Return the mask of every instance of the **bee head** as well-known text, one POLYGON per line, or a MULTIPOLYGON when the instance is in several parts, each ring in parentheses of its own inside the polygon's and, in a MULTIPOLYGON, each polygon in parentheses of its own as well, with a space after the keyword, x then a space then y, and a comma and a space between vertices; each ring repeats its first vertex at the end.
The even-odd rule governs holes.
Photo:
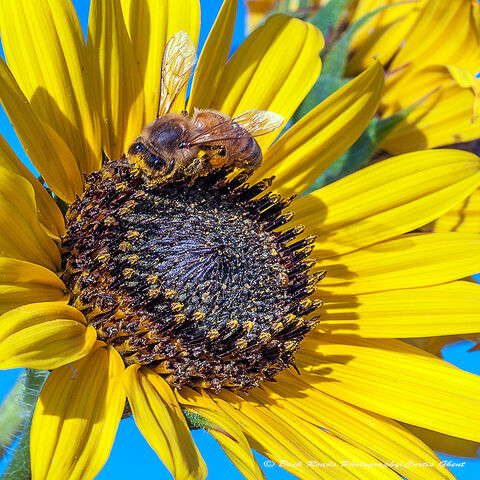
POLYGON ((126 156, 141 166, 146 171, 155 175, 168 175, 186 159, 190 153, 188 150, 189 145, 186 140, 189 127, 188 119, 178 114, 169 114, 158 118, 143 128, 142 134, 129 148, 126 156))

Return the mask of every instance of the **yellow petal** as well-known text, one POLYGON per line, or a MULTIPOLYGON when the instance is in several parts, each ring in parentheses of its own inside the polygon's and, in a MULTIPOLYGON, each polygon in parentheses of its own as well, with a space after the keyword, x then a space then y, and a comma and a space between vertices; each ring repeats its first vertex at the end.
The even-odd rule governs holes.
POLYGON ((477 413, 480 408, 480 379, 475 375, 463 371, 436 357, 403 342, 390 339, 351 339, 340 340, 335 336, 312 334, 305 340, 300 351, 296 355, 297 365, 315 374, 307 375, 305 379, 317 389, 357 406, 404 422, 450 435, 476 441, 480 440, 480 420, 477 413))
POLYGON ((376 57, 384 65, 388 64, 417 21, 421 8, 427 0, 421 0, 413 2, 399 2, 395 0, 360 0, 357 5, 354 16, 351 21, 352 23, 377 8, 389 4, 390 8, 382 11, 371 18, 355 33, 350 44, 350 49, 353 50, 353 54, 347 66, 346 74, 349 76, 362 71, 370 65, 376 57))
MULTIPOLYGON (((391 76, 386 84, 385 94, 382 100, 382 116, 387 117, 411 105, 415 102, 422 99, 421 103, 389 134, 381 146, 393 155, 409 151, 446 145, 473 140, 480 136, 480 121, 477 117, 478 89, 477 81, 472 84, 466 84, 459 75, 459 69, 443 65, 436 65, 417 70, 411 70, 407 72, 400 72, 398 76, 391 76)), ((464 70, 463 75, 469 74, 464 70)))
POLYGON ((207 475, 207 468, 198 450, 193 441, 184 416, 174 395, 171 388, 160 376, 146 368, 140 369, 140 365, 132 365, 125 371, 125 386, 136 424, 148 442, 159 456, 176 480, 185 480, 204 479, 207 475))
POLYGON ((317 330, 321 332, 357 336, 368 338, 400 338, 438 336, 480 332, 480 285, 468 282, 460 281, 426 288, 389 291, 357 296, 333 297, 322 296, 326 306, 322 309, 322 320, 317 330))
POLYGON ((33 187, 27 180, 5 169, 0 169, 0 229, 2 233, 0 237, 0 255, 33 262, 55 271, 60 268, 60 255, 56 244, 46 233, 39 222, 36 213, 35 196, 33 187))
MULTIPOLYGON (((287 121, 307 94, 317 79, 321 68, 319 53, 324 43, 323 38, 318 29, 311 24, 283 15, 276 15, 268 19, 265 25, 254 31, 241 45, 229 61, 222 75, 211 107, 221 111, 232 117, 251 109, 270 110, 280 115, 287 121)), ((257 139, 261 147, 268 147, 279 133, 280 129, 257 139)))
POLYGON ((73 202, 76 194, 81 194, 83 187, 83 181, 77 164, 69 148, 53 129, 38 118, 28 100, 21 91, 16 81, 3 60, 0 58, 0 100, 28 156, 47 184, 59 197, 69 203, 73 202))
POLYGON ((204 390, 201 394, 187 387, 184 387, 180 390, 175 390, 176 397, 183 408, 202 417, 202 424, 206 418, 208 424, 205 428, 218 442, 227 455, 242 474, 249 480, 265 480, 265 476, 252 453, 251 449, 239 425, 222 411, 208 396, 204 390))
POLYGON ((214 400, 230 418, 241 426, 252 448, 271 459, 276 464, 303 480, 324 479, 322 469, 311 467, 309 462, 317 460, 307 446, 305 438, 280 419, 269 414, 267 409, 261 409, 256 401, 241 397, 223 388, 218 395, 212 396, 214 400))
MULTIPOLYGON (((159 99, 161 67, 164 48, 169 39, 179 31, 184 31, 192 38, 196 46, 198 41, 200 22, 200 4, 198 0, 148 0, 144 1, 132 0, 121 0, 126 26, 129 33, 137 61, 144 93, 145 123, 149 123, 156 117, 159 99)), ((173 106, 173 111, 182 111, 185 107, 185 100, 186 84, 179 94, 173 106)))
POLYGON ((407 429, 413 433, 419 438, 436 451, 456 457, 460 457, 479 458, 479 443, 470 441, 455 437, 450 436, 412 425, 405 425, 407 429))
POLYGON ((431 229, 436 232, 443 232, 454 231, 468 233, 480 233, 480 190, 477 189, 466 199, 460 202, 454 207, 446 213, 433 222, 431 229))
POLYGON ((82 358, 89 353, 96 341, 96 330, 91 326, 86 326, 86 322, 81 312, 62 301, 46 302, 28 304, 9 311, 0 316, 0 368, 4 369, 24 367, 45 370, 53 369, 82 358))
POLYGON ((363 410, 328 395, 318 390, 308 383, 308 375, 299 375, 290 371, 284 371, 276 377, 277 381, 261 386, 269 396, 271 402, 316 425, 317 425, 348 443, 368 452, 376 458, 378 463, 382 462, 389 465, 392 469, 410 480, 443 479, 453 479, 452 475, 445 469, 440 468, 438 458, 435 453, 407 430, 391 419, 363 410), (432 464, 431 468, 425 469, 424 464, 432 464))
POLYGON ((455 233, 440 233, 436 234, 413 234, 387 241, 347 254, 318 261, 316 269, 328 271, 320 286, 327 294, 338 296, 421 287, 440 284, 464 278, 477 272, 480 259, 480 239, 478 235, 455 233))
POLYGON ((404 155, 383 161, 361 170, 300 199, 294 204, 295 222, 310 226, 309 233, 317 235, 315 246, 323 257, 335 254, 342 254, 416 229, 437 218, 476 189, 480 182, 480 159, 468 151, 444 150, 422 151, 404 155))
POLYGON ((126 152, 129 145, 139 134, 144 124, 144 100, 143 87, 136 58, 125 24, 119 0, 92 0, 90 11, 87 47, 88 55, 98 58, 99 71, 101 87, 101 112, 103 135, 103 146, 106 156, 110 159, 116 159, 126 152))
POLYGON ((188 109, 191 113, 194 107, 200 109, 205 108, 209 108, 214 99, 215 92, 218 87, 220 79, 228 59, 235 24, 237 9, 237 0, 225 0, 215 22, 209 34, 201 53, 195 73, 192 84, 191 94, 188 103, 188 109))
POLYGON ((0 257, 0 315, 12 309, 29 303, 44 302, 63 300, 68 301, 67 290, 65 286, 58 276, 50 270, 39 265, 19 260, 0 257))
POLYGON ((8 170, 23 177, 28 180, 34 189, 35 193, 35 199, 37 207, 38 218, 47 231, 53 238, 58 239, 64 232, 64 220, 60 210, 49 193, 30 171, 18 158, 14 152, 2 136, 0 134, 0 168, 8 170))
POLYGON ((399 52, 395 57, 390 68, 393 70, 407 63, 416 66, 430 65, 439 63, 452 64, 476 73, 480 62, 480 7, 476 1, 454 0, 447 2, 443 0, 429 0, 425 5, 421 12, 415 25, 410 32, 399 52), (453 42, 448 39, 452 32, 455 32, 455 41, 453 42))
POLYGON ((47 380, 38 399, 33 418, 30 437, 32 476, 32 480, 92 480, 101 469, 108 458, 125 404, 125 394, 121 380, 124 370, 123 360, 115 350, 98 341, 91 353, 83 359, 53 371, 47 380))
POLYGON ((384 467, 361 470, 355 465, 364 464, 374 464, 378 463, 373 456, 334 436, 273 402, 264 391, 256 389, 249 392, 248 396, 239 394, 237 398, 228 392, 219 394, 218 402, 232 418, 238 417, 253 447, 270 458, 276 463, 300 478, 336 478, 337 469, 342 468, 342 479, 350 479, 397 478, 396 474, 389 469, 387 474, 384 467), (277 446, 280 441, 288 451, 288 456, 277 457, 277 446), (265 433, 260 436, 254 425, 262 425, 275 439, 268 438, 265 433), (297 452, 301 460, 295 463, 290 460, 297 452), (227 397, 233 406, 229 408, 226 405, 227 397), (252 420, 247 422, 245 416, 252 420))
POLYGON ((79 20, 71 3, 59 0, 50 0, 37 4, 35 9, 28 0, 5 0, 0 3, 0 29, 4 51, 10 69, 38 117, 56 131, 71 150, 82 173, 88 173, 101 167, 101 150, 98 112, 94 105, 93 89, 98 87, 94 73, 86 69, 88 65, 86 48, 79 20))
POLYGON ((328 166, 354 143, 369 123, 378 106, 383 86, 383 68, 377 61, 371 68, 335 92, 300 120, 281 137, 266 153, 262 165, 256 172, 252 181, 275 175, 274 188, 276 192, 288 194, 294 193, 299 194, 303 193, 328 166))
POLYGON ((363 449, 354 446, 340 439, 306 420, 272 401, 271 397, 264 391, 256 389, 249 392, 249 399, 255 400, 264 406, 255 408, 268 414, 273 421, 282 421, 290 428, 304 437, 303 443, 309 448, 311 455, 310 465, 314 468, 319 468, 320 465, 331 463, 336 465, 331 473, 333 477, 339 465, 342 469, 342 478, 362 479, 366 480, 375 479, 398 479, 397 474, 379 463, 376 458, 368 453, 363 449), (357 467, 360 465, 372 465, 372 467, 366 470, 357 467))

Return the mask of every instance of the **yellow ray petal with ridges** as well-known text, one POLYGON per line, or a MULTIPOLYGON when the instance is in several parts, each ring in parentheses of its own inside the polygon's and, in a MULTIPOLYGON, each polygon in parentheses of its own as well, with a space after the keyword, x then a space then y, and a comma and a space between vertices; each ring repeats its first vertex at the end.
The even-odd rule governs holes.
POLYGON ((217 395, 211 395, 212 399, 224 410, 225 414, 241 426, 252 448, 266 456, 276 464, 303 480, 332 478, 332 474, 326 469, 313 467, 308 463, 316 460, 305 443, 305 438, 280 419, 270 416, 267 409, 260 409, 257 402, 243 398, 223 388, 217 395))
POLYGON ((225 414, 208 396, 204 389, 201 394, 188 387, 184 387, 180 390, 176 389, 175 394, 182 408, 199 415, 208 422, 205 428, 218 442, 227 455, 240 472, 244 475, 247 480, 265 480, 265 476, 257 462, 245 437, 239 425, 232 419, 225 414))
POLYGON ((0 238, 0 252, 2 256, 24 260, 41 265, 55 271, 60 269, 60 256, 57 245, 45 232, 37 218, 34 189, 26 179, 8 170, 0 169, 0 230, 2 234, 0 238))
POLYGON ((222 412, 199 407, 195 407, 192 411, 200 415, 208 421, 212 426, 206 429, 217 441, 236 467, 247 480, 258 480, 265 479, 265 476, 260 468, 242 431, 236 423, 222 412))
MULTIPOLYGON (((200 22, 200 6, 198 0, 148 0, 144 1, 132 0, 121 0, 122 8, 125 19, 126 26, 130 36, 137 61, 144 92, 145 123, 149 123, 156 117, 159 100, 161 67, 164 48, 169 39, 179 31, 185 31, 193 40, 196 46, 198 41, 200 22)), ((173 106, 173 111, 180 111, 184 109, 186 84, 173 106)))
POLYGON ((417 21, 421 5, 425 3, 425 0, 405 2, 379 0, 374 2, 367 2, 373 4, 364 14, 388 3, 392 6, 381 12, 365 23, 354 35, 349 47, 353 54, 349 60, 345 72, 346 76, 352 76, 362 71, 373 63, 376 58, 384 65, 388 64, 417 21))
POLYGON ((176 480, 187 480, 205 479, 207 475, 207 468, 198 450, 193 441, 184 416, 170 386, 157 374, 144 367, 140 369, 140 365, 132 365, 126 369, 124 380, 125 386, 136 424, 146 439, 176 480))
POLYGON ((348 478, 365 480, 378 479, 398 479, 397 475, 393 470, 385 468, 378 460, 363 449, 358 448, 311 423, 280 405, 270 401, 271 397, 264 391, 258 389, 250 391, 247 399, 259 402, 262 406, 256 408, 261 410, 273 419, 283 422, 299 434, 305 438, 304 443, 310 451, 312 458, 309 463, 316 469, 318 465, 327 464, 331 461, 334 465, 329 472, 334 479, 337 474, 336 470, 340 465, 342 469, 342 478, 348 478), (358 468, 358 465, 372 465, 369 469, 358 468))
POLYGON ((450 436, 412 425, 405 425, 406 428, 437 452, 440 452, 451 456, 469 458, 478 458, 480 445, 479 443, 470 441, 456 437, 450 436))
POLYGON ((407 430, 393 420, 358 408, 326 394, 318 390, 304 381, 304 376, 287 370, 277 376, 276 381, 262 386, 263 390, 268 394, 271 402, 314 424, 323 428, 347 442, 368 452, 381 462, 392 465, 392 469, 411 480, 452 479, 452 475, 445 469, 439 468, 439 460, 435 453, 407 430), (431 464, 435 467, 425 470, 424 463, 431 464))
POLYGON ((86 324, 85 318, 78 310, 70 306, 64 301, 44 302, 28 304, 9 311, 0 316, 0 369, 19 368, 23 367, 44 370, 57 368, 80 359, 89 353, 95 343, 97 335, 95 329, 91 326, 86 324))
MULTIPOLYGON (((378 8, 387 5, 391 6, 381 11, 368 20, 357 29, 352 38, 350 45, 351 48, 356 50, 363 47, 373 37, 375 38, 378 31, 384 31, 389 29, 394 23, 405 22, 403 28, 390 41, 390 37, 386 38, 385 41, 378 45, 378 52, 381 56, 384 48, 391 49, 391 45, 384 45, 384 43, 392 43, 396 51, 418 17, 421 7, 425 4, 426 0, 421 0, 413 2, 398 2, 398 0, 359 0, 355 4, 350 23, 354 23, 369 13, 378 8)), ((387 60, 391 59, 388 55, 387 60)), ((371 55, 371 59, 375 55, 371 55)))
POLYGON ((143 88, 137 62, 125 24, 119 0, 92 0, 90 10, 87 47, 88 55, 98 58, 98 62, 101 88, 101 124, 103 131, 103 146, 105 153, 109 159, 117 159, 126 151, 129 145, 139 134, 144 124, 144 99, 143 88))
POLYGON ((63 300, 68 301, 67 290, 61 279, 57 275, 47 268, 32 263, 14 259, 0 257, 0 315, 14 308, 31 303, 56 301, 63 300))
POLYGON ((255 173, 252 182, 275 174, 274 188, 276 192, 287 194, 302 194, 329 165, 354 143, 366 127, 377 109, 383 87, 383 68, 377 61, 371 68, 335 92, 290 128, 266 153, 261 166, 255 173))
POLYGON ((466 199, 460 202, 453 208, 433 222, 430 226, 431 229, 436 232, 446 232, 451 231, 469 233, 480 233, 480 190, 477 189, 466 199))
POLYGON ((39 396, 33 417, 30 438, 30 450, 32 474, 32 480, 92 480, 101 469, 108 458, 125 404, 125 394, 122 383, 124 368, 123 362, 117 351, 98 341, 90 354, 83 359, 55 370, 51 373, 39 396))
POLYGON ((81 194, 83 187, 83 181, 77 164, 71 152, 67 146, 61 139, 53 138, 47 130, 44 123, 38 118, 27 99, 20 89, 16 81, 3 60, 0 57, 0 100, 28 156, 47 184, 59 197, 70 203, 75 199, 75 194, 81 194))
POLYGON ((480 420, 477 413, 480 408, 480 379, 475 375, 465 372, 438 358, 403 342, 391 339, 351 339, 345 338, 341 340, 336 336, 314 333, 307 337, 296 355, 297 366, 303 371, 312 372, 303 379, 323 392, 367 410, 411 424, 450 435, 476 441, 480 440, 480 420))
POLYGON ((380 147, 393 155, 397 155, 414 150, 431 148, 463 142, 467 142, 477 139, 480 135, 480 118, 472 124, 471 119, 474 99, 472 93, 464 89, 454 91, 443 90, 439 93, 444 94, 435 105, 423 105, 419 107, 394 129, 381 144, 380 147))
MULTIPOLYGON (((283 15, 275 15, 267 20, 265 25, 254 31, 238 48, 228 63, 221 77, 211 107, 221 111, 232 117, 251 109, 270 110, 282 116, 287 121, 307 94, 317 79, 321 68, 319 53, 324 44, 323 36, 315 26, 297 19, 283 15)), ((279 134, 279 130, 257 138, 262 149, 268 147, 279 134)))
POLYGON ((473 140, 480 136, 480 121, 477 117, 477 106, 478 94, 476 85, 466 85, 457 74, 453 75, 452 69, 444 65, 436 65, 417 70, 412 70, 393 75, 386 82, 385 94, 382 99, 382 116, 387 117, 406 108, 421 99, 420 104, 390 133, 380 146, 393 154, 399 154, 408 151, 434 147, 473 140))
POLYGON ((213 101, 222 74, 228 59, 234 30, 237 10, 237 0, 227 0, 223 3, 222 7, 203 47, 193 79, 191 93, 188 102, 188 111, 192 113, 194 107, 200 109, 205 108, 209 108, 213 101))
POLYGON ((480 285, 463 281, 460 281, 426 288, 389 291, 356 296, 336 297, 321 296, 325 303, 322 313, 322 320, 316 331, 338 335, 349 335, 367 338, 401 338, 437 336, 475 333, 480 331, 480 285))
MULTIPOLYGON (((443 65, 432 65, 419 69, 402 69, 387 76, 381 102, 381 113, 384 118, 404 110, 416 102, 421 101, 419 108, 426 105, 434 106, 445 98, 454 93, 465 89, 471 93, 470 98, 474 101, 474 91, 477 87, 477 81, 473 77, 468 83, 466 77, 471 75, 470 71, 453 66, 441 64, 443 65), (441 96, 435 92, 446 92, 441 96)), ((473 112, 473 101, 471 101, 471 107, 473 112)))
POLYGON ((326 270, 327 274, 319 286, 327 294, 337 296, 422 287, 444 283, 464 278, 477 272, 480 259, 480 235, 453 233, 434 233, 432 234, 411 234, 387 241, 344 255, 322 259, 322 252, 317 252, 318 263, 315 270, 326 270))
POLYGON ((458 202, 464 199, 480 185, 480 158, 470 152, 443 149, 439 150, 415 152, 386 160, 354 173, 345 178, 312 193, 296 201, 294 205, 295 221, 307 225, 313 225, 308 234, 318 235, 315 244, 317 249, 322 251, 323 256, 335 254, 340 255, 402 234, 416 229, 439 217, 458 202))
POLYGON ((88 173, 101 167, 101 143, 98 112, 94 103, 93 91, 99 87, 94 72, 89 71, 86 48, 79 20, 71 3, 59 0, 50 0, 37 4, 35 9, 28 0, 5 0, 0 3, 0 29, 4 51, 9 67, 38 117, 56 131, 69 147, 73 154, 82 173, 88 173))
POLYGON ((426 3, 419 16, 414 28, 410 32, 404 44, 393 60, 391 67, 392 71, 407 63, 416 66, 430 65, 440 63, 452 64, 476 73, 480 62, 480 6, 476 1, 454 0, 447 2, 443 0, 431 0, 426 3), (452 31, 456 33, 454 42, 446 41, 452 31))
POLYGON ((41 183, 34 176, 30 171, 19 159, 4 138, 0 134, 0 168, 6 169, 27 179, 35 190, 35 199, 37 207, 38 218, 49 234, 56 239, 63 235, 65 226, 63 217, 60 210, 51 196, 41 183))

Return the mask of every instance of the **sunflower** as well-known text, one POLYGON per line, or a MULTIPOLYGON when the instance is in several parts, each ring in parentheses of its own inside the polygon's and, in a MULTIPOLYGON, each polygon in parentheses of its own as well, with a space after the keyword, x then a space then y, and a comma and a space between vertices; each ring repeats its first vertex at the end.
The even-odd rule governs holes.
POLYGON ((33 480, 94 478, 108 457, 122 415, 133 414, 136 425, 175 478, 204 479, 208 472, 188 429, 200 425, 211 433, 247 479, 265 478, 252 453, 253 448, 301 479, 346 478, 453 478, 431 449, 398 422, 479 442, 479 379, 397 338, 431 337, 479 332, 479 285, 459 280, 478 271, 480 238, 472 233, 410 234, 468 196, 480 183, 480 159, 469 152, 450 150, 420 151, 399 156, 366 168, 312 194, 302 195, 319 174, 357 139, 379 106, 384 75, 378 61, 324 101, 277 139, 279 129, 296 109, 320 74, 322 36, 314 26, 284 15, 274 16, 250 35, 227 62, 236 13, 236 1, 225 1, 199 58, 187 103, 186 89, 199 29, 199 4, 195 0, 152 2, 93 0, 86 44, 73 7, 68 1, 44 0, 32 10, 30 1, 5 0, 0 3, 0 30, 7 63, 0 61, 0 97, 6 113, 48 189, 24 167, 4 140, 0 141, 1 275, 0 369, 22 367, 52 371, 39 396, 32 421, 30 450, 33 480), (176 142, 193 123, 210 137, 200 143, 198 133, 180 146, 176 142), (199 126, 200 108, 215 118, 213 130, 199 126), (252 172, 252 159, 258 159, 258 144, 264 153, 261 165, 252 172), (218 136, 218 126, 236 129, 232 137, 218 136), (191 160, 179 168, 180 155, 193 151, 191 160), (242 125, 263 133, 255 142, 242 125), (172 141, 171 157, 162 151, 172 141))

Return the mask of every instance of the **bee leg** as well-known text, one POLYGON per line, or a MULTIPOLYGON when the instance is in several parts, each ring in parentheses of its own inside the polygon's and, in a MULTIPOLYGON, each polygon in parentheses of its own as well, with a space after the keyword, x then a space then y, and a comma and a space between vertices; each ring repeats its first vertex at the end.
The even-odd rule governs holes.
POLYGON ((201 156, 192 161, 184 170, 184 172, 187 176, 191 176, 195 175, 203 168, 206 163, 206 161, 205 156, 201 156))

